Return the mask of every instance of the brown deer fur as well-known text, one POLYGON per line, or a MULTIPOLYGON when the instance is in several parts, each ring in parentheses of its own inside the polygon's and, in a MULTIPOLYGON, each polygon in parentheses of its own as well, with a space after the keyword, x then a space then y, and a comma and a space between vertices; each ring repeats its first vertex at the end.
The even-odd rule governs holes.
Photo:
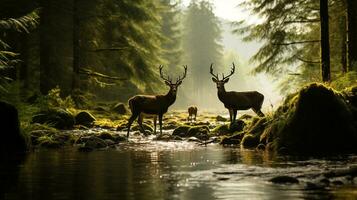
MULTIPOLYGON (((160 77, 165 80, 165 84, 169 86, 170 88, 169 92, 165 95, 137 95, 129 99, 128 103, 132 114, 128 122, 127 138, 129 138, 130 129, 131 125, 135 119, 139 116, 138 122, 141 130, 145 133, 142 124, 143 118, 142 114, 146 114, 158 116, 159 120, 160 130, 160 134, 162 134, 162 121, 163 115, 167 112, 169 107, 175 102, 178 87, 182 82, 186 75, 187 71, 187 66, 183 66, 185 71, 183 77, 179 77, 175 83, 172 83, 172 81, 169 77, 165 79, 162 73, 162 66, 160 66, 160 77)), ((156 134, 156 117, 154 117, 154 131, 156 134)))
POLYGON ((187 119, 189 121, 196 121, 197 114, 197 110, 198 110, 196 106, 190 106, 188 109, 188 113, 189 115, 187 119))
POLYGON ((261 117, 265 115, 261 112, 261 108, 264 100, 264 95, 256 91, 237 92, 233 91, 226 91, 224 85, 226 83, 229 81, 229 77, 233 75, 235 70, 235 66, 233 62, 233 68, 232 66, 231 74, 225 77, 223 74, 223 79, 219 80, 218 75, 213 74, 213 66, 211 65, 210 69, 210 73, 213 75, 212 80, 216 83, 218 92, 217 93, 219 99, 229 111, 230 115, 230 122, 234 122, 236 118, 238 110, 245 110, 252 109, 257 115, 261 117))

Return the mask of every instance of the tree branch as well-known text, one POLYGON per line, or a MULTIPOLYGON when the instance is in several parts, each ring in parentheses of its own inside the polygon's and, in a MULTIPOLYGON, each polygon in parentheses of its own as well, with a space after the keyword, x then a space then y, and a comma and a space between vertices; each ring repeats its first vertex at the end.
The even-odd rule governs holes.
POLYGON ((114 77, 106 75, 93 71, 89 69, 83 68, 81 68, 79 72, 81 74, 83 74, 89 76, 97 77, 106 79, 115 80, 128 80, 125 78, 114 77))
POLYGON ((321 21, 318 19, 312 19, 310 20, 295 20, 287 21, 283 22, 286 24, 293 23, 317 23, 321 21))
POLYGON ((274 43, 271 45, 279 45, 277 46, 286 45, 293 45, 298 44, 313 43, 317 43, 322 41, 320 40, 308 40, 304 41, 299 41, 284 43, 274 43))
POLYGON ((308 63, 311 64, 321 64, 321 62, 319 61, 312 61, 306 60, 302 58, 296 56, 295 58, 302 62, 308 63))
POLYGON ((130 48, 128 47, 113 47, 109 48, 101 48, 90 50, 92 52, 96 52, 111 51, 120 51, 125 50, 130 48))

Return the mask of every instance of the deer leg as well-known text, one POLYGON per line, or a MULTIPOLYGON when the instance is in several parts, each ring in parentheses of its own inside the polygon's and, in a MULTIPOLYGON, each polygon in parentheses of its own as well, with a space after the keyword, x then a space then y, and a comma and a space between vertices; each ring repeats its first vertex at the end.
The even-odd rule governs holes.
POLYGON ((138 116, 140 113, 132 113, 131 117, 129 119, 127 127, 128 131, 127 129, 127 141, 129 138, 130 128, 133 122, 138 116))
POLYGON ((229 108, 230 121, 232 124, 232 115, 233 111, 230 109, 229 108))
POLYGON ((252 108, 253 111, 260 117, 264 117, 265 116, 264 113, 262 113, 260 109, 258 109, 252 108))
POLYGON ((157 120, 157 116, 155 116, 153 117, 154 125, 154 133, 156 136, 156 128, 157 120))
POLYGON ((235 108, 233 111, 233 124, 235 122, 237 114, 237 110, 235 108))
POLYGON ((145 136, 146 134, 146 133, 142 123, 143 121, 143 116, 141 113, 138 118, 138 123, 141 131, 145 136))
POLYGON ((160 135, 162 135, 162 120, 163 116, 161 113, 159 116, 159 121, 160 131, 160 135))

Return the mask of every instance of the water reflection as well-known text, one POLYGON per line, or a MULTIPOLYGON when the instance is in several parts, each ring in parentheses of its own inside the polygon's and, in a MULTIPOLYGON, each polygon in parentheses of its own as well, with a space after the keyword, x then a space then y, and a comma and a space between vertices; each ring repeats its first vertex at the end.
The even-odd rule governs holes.
POLYGON ((28 157, 19 161, 8 161, 6 165, 1 165, 1 199, 105 199, 137 199, 141 200, 158 199, 242 199, 328 199, 333 197, 338 199, 351 198, 356 198, 355 188, 338 187, 327 190, 306 190, 303 184, 293 185, 276 185, 266 182, 268 178, 282 174, 294 174, 319 173, 323 170, 322 166, 333 167, 344 166, 349 162, 354 162, 357 158, 327 161, 323 160, 309 160, 305 161, 276 158, 264 152, 248 151, 242 151, 236 148, 224 148, 213 145, 206 147, 201 147, 192 143, 180 142, 142 142, 125 144, 116 148, 88 153, 79 152, 75 149, 51 150, 42 150, 28 155, 28 157))

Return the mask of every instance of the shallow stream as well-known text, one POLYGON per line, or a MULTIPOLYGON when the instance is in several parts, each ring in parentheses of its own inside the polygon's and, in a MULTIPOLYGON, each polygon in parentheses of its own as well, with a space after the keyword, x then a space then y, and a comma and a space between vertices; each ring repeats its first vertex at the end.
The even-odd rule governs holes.
POLYGON ((357 162, 357 155, 348 155, 339 157, 315 158, 274 157, 264 152, 249 150, 242 150, 236 147, 224 147, 214 144, 202 146, 195 143, 182 141, 174 142, 165 142, 134 138, 128 143, 122 143, 110 149, 97 150, 92 152, 80 152, 75 147, 58 150, 41 149, 29 154, 24 158, 12 158, 1 163, 0 174, 0 199, 28 199, 44 200, 55 199, 111 199, 122 200, 141 199, 145 200, 154 199, 191 199, 195 200, 224 199, 357 199, 357 186, 352 182, 357 180, 344 177, 334 180, 327 186, 319 187, 321 174, 331 169, 341 169, 352 166, 357 162), (285 175, 298 178, 299 184, 276 184, 269 182, 270 178, 285 175))

